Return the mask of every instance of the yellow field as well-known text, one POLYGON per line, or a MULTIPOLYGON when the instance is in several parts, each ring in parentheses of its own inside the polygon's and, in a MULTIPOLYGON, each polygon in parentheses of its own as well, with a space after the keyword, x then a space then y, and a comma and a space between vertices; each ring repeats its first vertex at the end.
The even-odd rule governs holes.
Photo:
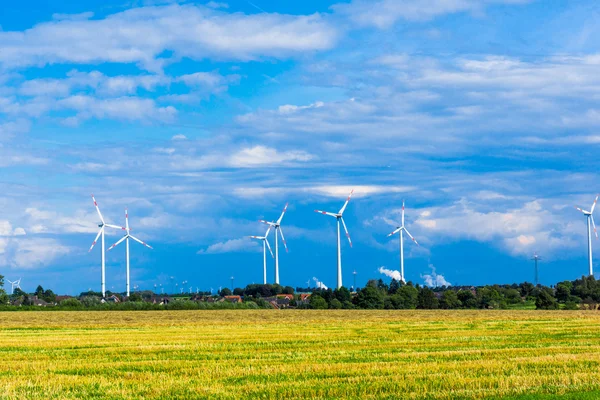
POLYGON ((240 310, 234 311, 90 312, 0 312, 0 399, 65 399, 96 398, 100 399, 287 398, 332 398, 480 399, 505 396, 518 399, 554 398, 556 394, 572 393, 571 399, 600 399, 600 315, 593 312, 479 311, 315 311, 240 310))

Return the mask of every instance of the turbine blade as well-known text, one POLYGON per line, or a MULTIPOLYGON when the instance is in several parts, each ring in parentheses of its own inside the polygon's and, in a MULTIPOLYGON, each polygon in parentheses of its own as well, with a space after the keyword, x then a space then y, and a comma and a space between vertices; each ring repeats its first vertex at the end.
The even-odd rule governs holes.
POLYGON ((281 215, 277 221, 277 224, 280 224, 283 218, 286 211, 287 211, 288 205, 290 203, 286 203, 286 204, 283 210, 281 215))
POLYGON ((267 238, 269 234, 271 229, 271 225, 269 225, 267 230, 264 236, 266 238, 267 238))
POLYGON ((405 203, 403 199, 402 207, 401 224, 402 228, 404 226, 405 222, 405 203))
POLYGON ((269 250, 271 254, 272 258, 274 258, 274 255, 268 240, 266 237, 265 239, 264 239, 268 249, 269 249, 269 250))
POLYGON ((399 232, 402 228, 403 227, 397 227, 394 231, 387 235, 389 237, 399 232))
POLYGON ((97 204, 97 202, 93 194, 91 196, 93 200, 94 205, 96 209, 102 223, 104 224, 104 220, 97 204))
POLYGON ((287 244, 282 231, 281 227, 278 228, 278 229, 284 245, 286 252, 288 252, 288 249, 287 244))
POLYGON ((128 215, 128 211, 126 207, 125 212, 126 228, 127 231, 129 231, 128 215))
POLYGON ((586 214, 588 213, 584 210, 580 208, 575 206, 576 209, 581 212, 585 214, 586 214))
POLYGON ((344 229, 348 240, 351 247, 352 247, 352 243, 348 230, 344 221, 343 218, 340 218, 344 229))
POLYGON ((264 237, 256 236, 248 236, 249 238, 256 239, 264 240, 264 237))
POLYGON ((598 240, 598 235, 596 227, 594 221, 593 216, 590 216, 594 231, 596 237, 598 240))
POLYGON ((151 246, 144 242, 138 239, 133 236, 129 235, 130 238, 147 247, 151 249, 154 249, 151 246))
POLYGON ((90 248, 88 252, 91 252, 98 240, 100 236, 101 235, 104 228, 101 228, 98 233, 90 248))
POLYGON ((346 201, 343 206, 340 210, 338 214, 343 214, 349 202, 354 191, 353 188, 352 190, 348 196, 346 201))
POLYGON ((591 208, 590 213, 593 213, 599 197, 600 195, 597 195, 595 199, 591 208))
POLYGON ((128 236, 127 235, 125 236, 108 248, 107 251, 110 251, 111 250, 124 241, 128 236))
POLYGON ((314 210, 315 212, 326 215, 334 217, 338 218, 337 217, 337 215, 332 213, 319 210, 314 210))
POLYGON ((406 228, 403 228, 404 230, 407 234, 413 241, 413 242, 419 246, 420 246, 418 242, 416 240, 409 232, 406 228))
POLYGON ((109 227, 115 229, 123 230, 127 231, 128 230, 124 227, 114 225, 110 224, 105 224, 106 227, 109 227))
POLYGON ((275 223, 264 220, 259 220, 259 222, 260 222, 267 225, 271 226, 271 227, 276 225, 275 223))

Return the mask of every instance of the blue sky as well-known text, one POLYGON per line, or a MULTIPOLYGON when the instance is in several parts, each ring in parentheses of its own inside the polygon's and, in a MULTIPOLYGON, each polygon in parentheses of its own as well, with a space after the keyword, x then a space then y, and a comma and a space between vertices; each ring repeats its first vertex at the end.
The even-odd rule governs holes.
MULTIPOLYGON (((541 283, 550 284, 586 274, 585 218, 572 206, 590 206, 596 193, 600 115, 600 51, 599 5, 592 1, 464 0, 282 1, 93 1, 64 1, 51 7, 43 1, 4 2, 0 14, 0 271, 9 279, 22 277, 24 289, 33 290, 38 283, 64 293, 100 288, 100 249, 87 253, 99 223, 89 194, 94 193, 107 221, 122 225, 126 206, 136 235, 154 246, 154 251, 132 245, 132 285, 147 288, 175 280, 203 290, 229 285, 232 274, 239 286, 262 280, 262 246, 246 237, 265 233, 258 219, 276 219, 287 201, 291 205, 282 225, 291 252, 280 254, 281 284, 298 286, 315 277, 328 286, 336 286, 335 220, 313 213, 314 208, 337 211, 352 188, 356 192, 344 216, 355 246, 342 243, 344 285, 352 285, 352 271, 356 270, 358 284, 383 276, 377 268, 398 269, 398 239, 385 237, 398 223, 402 198, 407 202, 407 226, 422 246, 405 245, 407 279, 422 284, 436 279, 458 285, 533 281, 533 252, 542 254, 541 283)), ((107 255, 107 289, 125 289, 124 249, 117 248, 107 255)), ((112 232, 106 246, 118 240, 122 233, 112 232)), ((273 263, 270 259, 268 277, 272 281, 273 263)))

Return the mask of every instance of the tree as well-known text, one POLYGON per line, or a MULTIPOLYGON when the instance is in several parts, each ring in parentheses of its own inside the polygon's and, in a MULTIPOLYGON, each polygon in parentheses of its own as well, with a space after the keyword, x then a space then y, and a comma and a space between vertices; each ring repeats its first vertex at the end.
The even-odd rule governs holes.
POLYGON ((233 294, 229 288, 222 288, 222 289, 219 293, 219 295, 223 297, 224 296, 229 296, 233 294))
POLYGON ((130 295, 128 299, 128 300, 132 302, 140 302, 142 301, 142 297, 140 293, 137 293, 135 292, 131 294, 130 295))
POLYGON ((443 292, 442 297, 440 303, 440 307, 444 309, 456 309, 461 308, 462 304, 458 298, 457 293, 453 290, 447 290, 443 292))
POLYGON ((417 308, 422 309, 437 309, 439 305, 439 302, 435 294, 431 289, 427 287, 423 287, 419 291, 417 299, 417 308))
POLYGON ((366 309, 384 309, 384 297, 383 293, 376 288, 369 285, 358 292, 355 298, 355 303, 359 308, 366 309))
POLYGON ((547 288, 542 288, 537 294, 535 302, 536 306, 536 309, 550 310, 554 310, 559 308, 558 303, 554 297, 551 289, 547 288))
POLYGON ((44 290, 42 286, 40 285, 38 285, 35 292, 34 291, 34 295, 38 297, 38 298, 42 298, 43 294, 44 294, 44 290))
POLYGON ((342 302, 336 298, 335 298, 333 299, 332 299, 329 305, 329 308, 332 309, 341 309, 342 307, 342 302))
POLYGON ((309 299, 309 303, 312 309, 327 309, 328 305, 324 298, 320 296, 317 294, 312 294, 309 299))
POLYGON ((341 286, 339 289, 335 289, 333 292, 334 297, 341 302, 350 301, 351 299, 351 294, 349 290, 345 287, 341 286))
POLYGON ((560 302, 565 303, 568 301, 571 296, 571 290, 573 286, 572 282, 566 281, 562 282, 561 282, 556 285, 556 291, 555 295, 556 299, 560 302))
POLYGON ((397 290, 400 288, 400 284, 399 283, 396 279, 392 279, 392 280, 389 286, 389 290, 388 293, 394 295, 392 294, 396 294, 397 290))
POLYGON ((43 294, 42 299, 47 302, 50 303, 54 303, 56 300, 56 296, 52 290, 48 289, 46 289, 43 294))
POLYGON ((60 303, 60 306, 63 307, 74 308, 78 308, 82 306, 82 303, 77 299, 73 298, 69 298, 64 300, 63 299, 60 303))
POLYGON ((289 286, 285 286, 282 291, 282 294, 294 294, 294 291, 293 287, 289 286))
POLYGON ((486 286, 477 290, 477 298, 480 308, 487 309, 499 309, 503 299, 495 287, 486 286))
POLYGON ((241 288, 235 288, 233 292, 234 295, 243 296, 244 294, 244 290, 241 288))
POLYGON ((393 297, 392 301, 393 301, 396 309, 415 309, 417 306, 418 290, 411 284, 401 286, 393 297))

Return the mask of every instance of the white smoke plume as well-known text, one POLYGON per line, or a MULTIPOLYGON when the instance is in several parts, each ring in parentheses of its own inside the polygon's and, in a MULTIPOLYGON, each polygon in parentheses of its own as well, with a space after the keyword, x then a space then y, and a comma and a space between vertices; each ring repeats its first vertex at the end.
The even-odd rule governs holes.
POLYGON ((435 267, 431 263, 429 266, 431 270, 431 274, 427 274, 421 275, 421 278, 424 279, 424 285, 431 287, 448 286, 452 286, 452 284, 446 280, 444 276, 436 273, 435 267))
POLYGON ((378 269, 379 273, 383 274, 399 282, 402 280, 402 277, 399 271, 386 269, 383 266, 378 269))
POLYGON ((315 277, 313 277, 314 282, 315 280, 316 286, 317 288, 326 290, 329 288, 326 286, 315 277))

